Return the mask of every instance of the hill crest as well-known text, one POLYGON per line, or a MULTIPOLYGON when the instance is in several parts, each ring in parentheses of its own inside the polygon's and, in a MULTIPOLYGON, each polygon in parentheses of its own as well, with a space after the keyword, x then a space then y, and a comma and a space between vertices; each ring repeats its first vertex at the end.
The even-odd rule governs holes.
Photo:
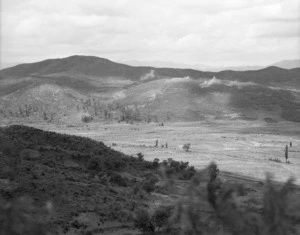
POLYGON ((193 121, 201 120, 208 117, 223 118, 237 117, 242 118, 273 118, 277 120, 283 120, 300 121, 300 82, 298 69, 284 69, 273 66, 258 70, 240 71, 229 70, 220 72, 206 72, 190 69, 156 68, 152 67, 134 67, 113 62, 107 59, 91 56, 74 55, 66 58, 45 60, 40 62, 20 65, 0 71, 0 105, 4 117, 12 117, 21 118, 34 116, 46 121, 63 120, 73 116, 77 113, 88 114, 97 120, 109 119, 116 120, 170 120, 193 121), (52 95, 48 100, 46 95, 36 91, 42 90, 45 86, 52 90, 59 89, 59 98, 52 95))

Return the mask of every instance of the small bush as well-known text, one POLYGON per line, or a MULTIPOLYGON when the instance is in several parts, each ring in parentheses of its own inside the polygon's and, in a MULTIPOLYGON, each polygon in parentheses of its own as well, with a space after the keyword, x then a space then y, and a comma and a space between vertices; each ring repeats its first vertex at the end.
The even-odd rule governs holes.
POLYGON ((191 144, 189 143, 185 144, 184 144, 182 148, 183 148, 183 151, 184 149, 187 153, 189 151, 191 144))
POLYGON ((210 181, 211 182, 216 180, 219 174, 219 170, 216 164, 214 162, 210 164, 208 168, 209 173, 210 181))
POLYGON ((196 171, 194 167, 192 166, 188 167, 187 169, 183 171, 179 177, 179 179, 184 180, 189 180, 195 175, 196 171))
POLYGON ((281 163, 281 160, 277 158, 270 158, 267 160, 276 162, 278 163, 281 163))
POLYGON ((189 166, 189 162, 176 161, 171 158, 167 159, 169 160, 164 160, 161 164, 163 168, 166 175, 169 176, 176 176, 178 179, 183 180, 188 180, 192 178, 195 175, 196 171, 194 167, 193 166, 189 166))
POLYGON ((0 234, 7 235, 39 235, 48 234, 47 231, 49 230, 50 220, 52 212, 52 203, 47 204, 47 208, 38 208, 34 206, 32 201, 30 198, 22 197, 11 202, 7 202, 0 197, 0 234), (43 209, 45 213, 46 212, 44 216, 39 217, 35 216, 33 212, 43 209))
POLYGON ((154 232, 155 230, 159 231, 162 228, 166 228, 164 229, 169 230, 171 226, 171 223, 169 223, 169 219, 171 216, 173 212, 173 206, 162 206, 158 208, 157 208, 151 216, 146 210, 141 209, 136 212, 136 214, 134 222, 135 227, 139 229, 144 232, 154 232))
POLYGON ((152 232, 156 229, 155 228, 151 220, 151 218, 148 212, 142 209, 141 209, 137 211, 136 214, 134 222, 134 226, 144 232, 152 232))
POLYGON ((148 193, 150 193, 154 191, 155 189, 155 183, 152 182, 148 180, 147 180, 143 182, 142 185, 143 190, 144 190, 148 193))
POLYGON ((155 211, 152 217, 152 220, 154 225, 158 230, 158 231, 163 227, 171 228, 170 227, 169 219, 172 214, 173 208, 172 206, 161 206, 155 211))
POLYGON ((81 122, 87 123, 91 122, 93 119, 93 117, 91 116, 84 115, 86 116, 82 116, 81 120, 83 121, 81 122))
POLYGON ((140 151, 137 155, 139 161, 144 161, 144 156, 140 151))
POLYGON ((128 186, 129 182, 129 181, 126 177, 122 177, 120 174, 112 172, 112 173, 109 174, 109 180, 110 182, 119 186, 125 187, 128 186))
POLYGON ((158 178, 152 175, 151 175, 141 183, 142 189, 148 193, 150 193, 154 191, 156 187, 156 185, 154 185, 158 182, 158 178))
POLYGON ((100 157, 95 156, 91 156, 93 157, 90 157, 89 161, 88 159, 87 168, 90 170, 97 171, 101 171, 103 168, 103 163, 100 157))
POLYGON ((120 158, 111 156, 109 157, 107 159, 107 156, 104 160, 105 168, 108 170, 114 170, 118 171, 126 167, 127 163, 126 165, 126 160, 124 158, 120 158))
POLYGON ((159 167, 159 159, 157 158, 155 158, 152 163, 152 166, 155 168, 159 167))

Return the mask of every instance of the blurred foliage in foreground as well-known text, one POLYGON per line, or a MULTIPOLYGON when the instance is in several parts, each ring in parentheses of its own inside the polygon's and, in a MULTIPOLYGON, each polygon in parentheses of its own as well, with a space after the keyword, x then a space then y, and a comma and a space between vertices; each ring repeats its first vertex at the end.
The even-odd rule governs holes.
POLYGON ((220 175, 217 165, 213 163, 207 168, 198 172, 186 162, 180 162, 170 159, 159 162, 158 158, 151 162, 145 161, 141 152, 137 158, 123 154, 107 147, 102 143, 85 138, 48 132, 25 126, 13 126, 6 128, 0 128, 0 197, 0 235, 46 234, 50 227, 51 222, 59 222, 61 227, 69 229, 69 220, 80 213, 89 210, 99 214, 102 221, 111 221, 116 220, 128 222, 135 220, 135 227, 144 232, 178 234, 269 235, 285 235, 300 234, 300 203, 299 190, 295 186, 292 179, 281 185, 272 181, 272 177, 268 175, 263 188, 254 188, 260 193, 261 197, 252 199, 247 194, 247 200, 253 200, 252 204, 258 204, 257 208, 248 207, 241 200, 245 194, 244 185, 229 181, 225 182, 220 175), (150 200, 153 192, 173 196, 179 196, 179 201, 174 205, 168 205, 151 210, 146 210, 147 206, 154 203, 150 200), (180 180, 184 180, 185 188, 181 194, 172 189, 180 180), (47 201, 52 200, 56 215, 52 214, 52 204, 47 201), (25 195, 31 196, 33 202, 23 197, 25 195))
POLYGON ((236 183, 224 183, 219 175, 219 171, 215 163, 211 163, 208 168, 198 172, 192 179, 190 183, 186 188, 177 204, 172 209, 172 213, 165 213, 164 220, 159 222, 159 228, 155 223, 158 212, 150 213, 141 210, 136 213, 136 227, 145 232, 152 231, 157 233, 160 229, 165 232, 158 234, 169 234, 210 235, 214 234, 223 235, 284 235, 299 234, 300 217, 300 198, 293 193, 295 186, 292 178, 280 185, 272 181, 272 177, 268 174, 264 185, 264 189, 262 193, 262 201, 257 203, 261 204, 261 210, 250 210, 240 202, 239 197, 244 194, 244 186, 236 183), (169 214, 169 220, 165 218, 169 214))
POLYGON ((26 197, 22 197, 10 202, 4 200, 0 200, 0 235, 41 235, 45 234, 50 231, 50 220, 53 213, 52 202, 47 202, 44 208, 39 208, 33 205, 32 199, 26 197), (39 210, 40 214, 37 214, 37 210, 39 210))
MULTIPOLYGON (((279 186, 278 183, 274 183, 270 175, 267 176, 264 186, 262 205, 262 211, 258 212, 248 210, 239 203, 238 196, 243 190, 240 185, 232 184, 225 184, 219 176, 219 171, 216 164, 212 163, 207 169, 198 172, 192 179, 183 193, 181 198, 176 205, 161 207, 151 214, 144 210, 140 210, 136 211, 135 222, 135 227, 146 233, 155 234, 192 234, 244 235, 284 235, 299 234, 295 227, 300 225, 300 198, 291 192, 296 189, 292 179, 279 186)), ((20 198, 12 202, 6 202, 2 200, 0 203, 0 235, 45 234, 49 229, 49 220, 52 215, 52 204, 48 203, 44 208, 37 208, 33 206, 30 200, 26 198, 20 198), (44 210, 44 216, 36 216, 35 210, 44 210)))

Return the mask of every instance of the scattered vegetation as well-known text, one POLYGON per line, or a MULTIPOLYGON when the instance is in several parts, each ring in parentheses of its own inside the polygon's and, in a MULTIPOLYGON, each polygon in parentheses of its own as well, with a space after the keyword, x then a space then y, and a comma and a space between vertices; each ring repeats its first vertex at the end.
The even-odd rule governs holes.
POLYGON ((179 179, 184 180, 188 180, 192 178, 195 175, 196 171, 194 167, 193 166, 189 166, 189 162, 185 162, 173 160, 172 158, 167 159, 169 160, 164 160, 161 164, 163 173, 165 173, 168 177, 175 176, 179 179))
POLYGON ((81 119, 83 121, 81 122, 87 123, 91 122, 93 119, 93 117, 89 115, 83 115, 81 119))
POLYGON ((139 161, 144 161, 144 156, 140 151, 137 155, 139 161))
POLYGON ((279 187, 272 182, 271 176, 267 176, 261 206, 261 210, 254 211, 249 208, 242 205, 238 198, 240 186, 235 184, 224 184, 219 181, 219 171, 216 164, 212 163, 207 169, 197 173, 184 193, 187 197, 179 201, 171 217, 172 221, 180 224, 180 229, 189 234, 241 234, 274 235, 297 234, 296 226, 300 221, 300 199, 292 196, 293 188, 293 180, 291 179, 279 187), (206 183, 206 190, 202 190, 206 183))
POLYGON ((142 209, 140 209, 136 211, 136 214, 134 222, 134 226, 138 229, 139 229, 144 232, 152 232, 156 229, 155 228, 152 222, 151 218, 149 214, 146 210, 142 209))
POLYGON ((144 190, 148 193, 150 193, 154 191, 156 187, 155 184, 159 181, 158 178, 153 175, 148 175, 145 180, 144 179, 141 183, 143 190, 144 190))
POLYGON ((170 222, 170 218, 173 212, 174 208, 173 206, 167 205, 168 206, 162 205, 155 210, 153 215, 152 216, 152 221, 155 228, 159 231, 162 229, 166 230, 167 231, 171 230, 172 226, 172 223, 170 222))
POLYGON ((39 208, 35 207, 31 199, 25 197, 21 197, 9 202, 3 199, 0 202, 0 234, 7 235, 43 235, 47 233, 50 229, 50 220, 53 213, 52 209, 52 205, 49 201, 46 207, 42 209, 44 213, 41 217, 34 214, 39 208))
POLYGON ((267 160, 276 162, 281 163, 281 160, 277 158, 270 158, 267 160))
POLYGON ((247 185, 223 181, 221 173, 215 163, 210 164, 208 168, 197 172, 188 162, 176 161, 170 158, 161 162, 157 158, 150 162, 144 160, 144 155, 139 152, 137 158, 120 153, 106 146, 102 143, 86 138, 48 132, 25 126, 12 126, 0 129, 0 234, 46 234, 46 232, 59 226, 65 232, 69 232, 70 228, 86 232, 90 227, 84 222, 72 219, 83 213, 92 212, 99 216, 100 224, 105 221, 111 221, 134 222, 134 227, 144 232, 149 232, 169 234, 216 234, 237 235, 241 234, 272 235, 282 235, 299 234, 298 228, 300 221, 300 201, 292 179, 281 185, 275 184, 269 175, 264 184, 260 184, 255 189, 247 188, 247 185), (166 203, 159 206, 148 206, 154 201, 150 200, 152 192, 157 192, 158 185, 162 180, 171 186, 164 186, 166 194, 176 192, 179 199, 176 203, 166 203), (251 198, 248 194, 257 189, 261 190, 261 198, 251 198), (178 179, 183 180, 183 186, 180 194, 177 187, 178 179), (24 193, 32 198, 32 202, 24 198, 24 193), (243 203, 247 200, 254 200, 252 204, 243 203))
POLYGON ((134 220, 135 227, 139 229, 144 232, 151 232, 156 231, 158 232, 163 229, 165 231, 170 231, 172 226, 171 221, 170 223, 170 218, 173 212, 173 206, 159 206, 151 215, 148 211, 144 210, 137 210, 135 214, 135 222, 134 220))
MULTIPOLYGON (((70 228, 69 221, 75 215, 89 211, 97 214, 102 221, 132 221, 133 208, 144 208, 148 196, 147 192, 152 192, 158 179, 154 177, 157 171, 152 162, 145 161, 141 153, 139 158, 125 155, 106 146, 102 143, 86 138, 49 132, 25 126, 11 126, 0 129, 0 198, 6 203, 0 204, 3 211, 24 195, 28 195, 37 205, 44 205, 49 199, 53 199, 53 207, 58 217, 53 218, 53 225, 61 227, 67 232, 70 228), (132 196, 133 187, 141 188, 141 192, 132 196), (152 177, 145 172, 153 172, 152 177)), ((0 228, 6 224, 8 214, 0 213, 5 216, 5 221, 0 219, 0 228)), ((40 217, 41 209, 32 212, 35 216, 40 217)), ((24 232, 20 234, 28 234, 24 232)))
POLYGON ((190 143, 186 143, 188 144, 185 144, 182 146, 183 150, 187 151, 188 152, 190 148, 191 144, 190 143))
MULTIPOLYGON (((57 100, 49 98, 47 101, 42 99, 38 101, 27 98, 22 99, 4 99, 0 100, 0 116, 5 118, 23 120, 38 120, 53 123, 61 122, 62 117, 67 116, 72 116, 78 113, 84 113, 80 120, 84 123, 87 123, 93 120, 102 120, 124 122, 133 124, 133 122, 146 122, 150 123, 151 121, 159 123, 158 117, 154 115, 148 115, 142 114, 137 106, 123 106, 122 104, 114 103, 107 104, 102 102, 104 101, 96 96, 91 96, 84 98, 73 96, 73 100, 68 97, 64 97, 58 104, 57 100)), ((163 123, 158 124, 163 126, 163 123)))

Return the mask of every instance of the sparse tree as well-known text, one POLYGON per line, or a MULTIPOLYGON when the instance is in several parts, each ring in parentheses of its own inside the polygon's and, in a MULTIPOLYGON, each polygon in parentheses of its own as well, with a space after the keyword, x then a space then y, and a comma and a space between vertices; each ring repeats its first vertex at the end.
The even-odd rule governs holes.
POLYGON ((144 156, 140 151, 137 155, 139 160, 142 161, 144 160, 144 156))
POLYGON ((188 152, 190 148, 190 145, 192 144, 188 143, 186 144, 184 144, 182 148, 184 148, 182 149, 188 152))
POLYGON ((156 157, 153 161, 152 165, 154 166, 152 167, 158 167, 159 165, 159 159, 157 158, 156 157))
POLYGON ((142 209, 141 209, 136 212, 134 223, 135 227, 139 229, 144 232, 152 232, 156 229, 155 228, 152 221, 151 222, 151 217, 148 212, 142 209))
POLYGON ((172 214, 173 208, 172 206, 162 206, 158 208, 157 208, 152 217, 152 220, 154 225, 157 229, 158 233, 162 227, 168 227, 172 224, 169 223, 169 218, 170 218, 172 214))

